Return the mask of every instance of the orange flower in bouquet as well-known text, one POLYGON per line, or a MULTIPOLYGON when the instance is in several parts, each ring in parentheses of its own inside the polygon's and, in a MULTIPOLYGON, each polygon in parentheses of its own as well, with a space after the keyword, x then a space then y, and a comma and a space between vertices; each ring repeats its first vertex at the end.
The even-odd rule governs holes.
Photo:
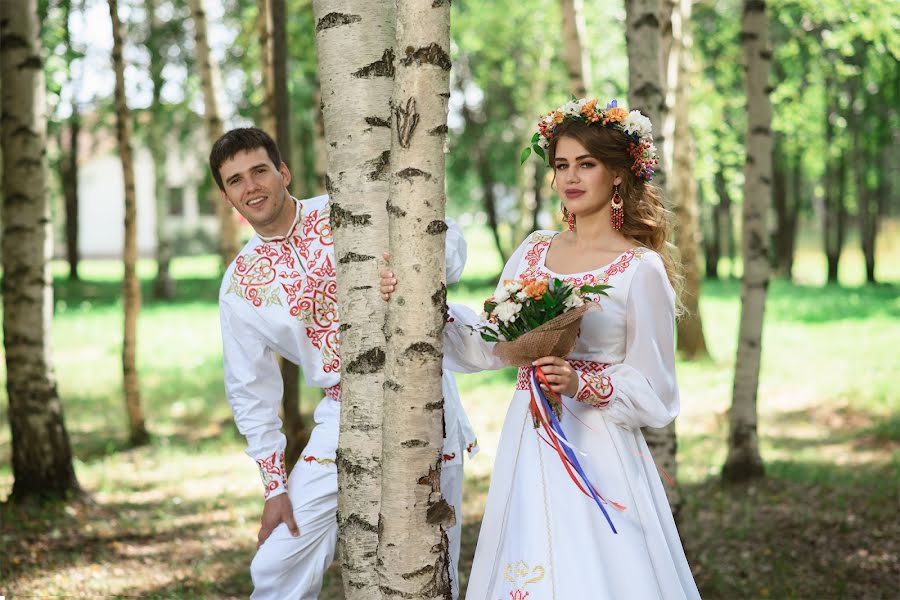
MULTIPOLYGON (((574 348, 582 317, 593 303, 584 299, 584 293, 607 295, 605 290, 612 286, 601 285, 574 287, 558 279, 541 279, 507 280, 497 294, 485 301, 482 319, 484 323, 475 327, 485 341, 496 342, 493 352, 510 366, 529 367, 536 359, 547 356, 566 357, 574 348)), ((559 406, 554 406, 554 411, 558 413, 559 406)))

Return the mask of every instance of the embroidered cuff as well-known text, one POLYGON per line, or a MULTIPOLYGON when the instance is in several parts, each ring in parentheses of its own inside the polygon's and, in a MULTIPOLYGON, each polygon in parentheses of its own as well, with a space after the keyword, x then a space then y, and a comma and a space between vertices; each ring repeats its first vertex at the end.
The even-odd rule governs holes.
POLYGON ((614 387, 610 377, 602 373, 594 373, 579 371, 579 387, 575 397, 576 400, 595 407, 604 407, 608 405, 614 393, 614 387))
POLYGON ((270 456, 255 460, 259 467, 262 480, 264 487, 264 495, 266 499, 287 492, 286 481, 286 473, 284 455, 284 451, 276 451, 270 456))

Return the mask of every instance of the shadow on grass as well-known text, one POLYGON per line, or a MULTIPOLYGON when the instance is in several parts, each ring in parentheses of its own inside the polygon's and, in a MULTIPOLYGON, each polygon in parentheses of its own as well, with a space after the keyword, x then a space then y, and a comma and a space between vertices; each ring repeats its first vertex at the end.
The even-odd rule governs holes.
MULTIPOLYGON (((87 309, 101 307, 110 307, 122 301, 122 282, 114 280, 87 280, 71 281, 64 277, 59 277, 54 280, 54 299, 57 306, 62 304, 68 307, 87 309)), ((177 280, 176 293, 174 298, 170 300, 156 299, 153 294, 153 278, 143 278, 141 282, 142 306, 149 308, 156 306, 174 306, 182 304, 194 304, 199 302, 216 303, 221 280, 219 276, 207 278, 181 278, 177 280)))
MULTIPOLYGON (((900 318, 899 286, 890 284, 869 285, 856 287, 845 287, 837 285, 815 286, 801 285, 782 280, 772 280, 769 285, 766 307, 766 319, 791 322, 819 323, 837 320, 863 320, 878 316, 888 318, 900 318)), ((727 280, 703 281, 701 296, 721 300, 740 300, 740 282, 727 280)))

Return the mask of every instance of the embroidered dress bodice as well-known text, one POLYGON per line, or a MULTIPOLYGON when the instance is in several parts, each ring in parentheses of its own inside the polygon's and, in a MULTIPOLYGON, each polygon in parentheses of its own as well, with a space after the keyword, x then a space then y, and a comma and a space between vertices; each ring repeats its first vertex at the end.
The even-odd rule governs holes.
MULTIPOLYGON (((331 233, 328 196, 295 201, 296 211, 292 227, 285 235, 267 238, 254 234, 225 272, 219 295, 226 393, 239 431, 248 439, 247 453, 258 463, 267 498, 285 492, 283 453, 286 443, 279 416, 282 394, 282 380, 275 357, 276 353, 299 365, 309 387, 324 388, 326 397, 316 410, 315 421, 320 424, 325 420, 336 427, 337 419, 331 419, 339 410, 339 387, 341 374, 340 326, 333 241, 331 233)), ((444 377, 445 396, 451 396, 445 406, 448 436, 445 442, 445 458, 459 462, 464 448, 472 454, 478 451, 474 435, 459 403, 452 378, 449 374, 444 377)), ((465 242, 457 226, 448 219, 447 244, 447 282, 458 280, 465 262, 465 242)), ((317 448, 317 441, 325 432, 315 431, 301 460, 334 467, 334 451, 317 448)))

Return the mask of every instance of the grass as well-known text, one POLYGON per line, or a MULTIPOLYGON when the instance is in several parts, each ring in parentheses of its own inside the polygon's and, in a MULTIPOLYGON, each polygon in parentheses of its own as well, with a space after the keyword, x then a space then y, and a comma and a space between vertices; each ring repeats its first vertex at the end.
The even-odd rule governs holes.
MULTIPOLYGON (((798 283, 772 282, 767 307, 759 397, 760 443, 768 478, 750 485, 724 488, 717 477, 724 458, 739 310, 739 283, 728 280, 705 283, 701 307, 711 359, 678 365, 683 409, 679 422, 679 483, 686 501, 678 524, 703 598, 886 598, 895 593, 900 574, 900 529, 896 510, 900 475, 900 393, 893 387, 900 377, 895 347, 900 336, 900 299, 897 284, 864 287, 852 251, 845 257, 840 286, 819 286, 824 267, 815 251, 804 248, 798 256, 798 283)), ((150 299, 154 264, 142 261, 139 267, 145 294, 139 325, 139 360, 143 406, 153 438, 150 446, 128 449, 120 378, 121 320, 120 265, 109 261, 84 262, 82 282, 66 282, 64 265, 57 265, 53 342, 55 366, 80 482, 90 496, 86 501, 40 506, 3 505, 0 509, 0 594, 10 598, 29 596, 184 598, 246 598, 251 588, 248 573, 261 506, 258 477, 234 428, 223 393, 217 309, 217 261, 210 257, 179 258, 172 264, 179 291, 173 302, 150 299)), ((499 432, 514 378, 511 370, 458 377, 463 400, 479 434, 483 452, 466 466, 462 575, 467 573, 478 531, 499 432)), ((470 263, 465 279, 451 290, 451 299, 475 306, 489 292, 500 266, 483 231, 470 233, 470 263)), ((882 237, 879 277, 900 283, 900 236, 895 226, 882 237)), ((0 498, 6 497, 12 485, 9 429, 0 427, 0 498)), ((323 600, 341 598, 339 573, 333 566, 326 578, 323 600)), ((304 389, 304 411, 311 411, 318 396, 316 390, 304 389)), ((5 392, 0 392, 0 421, 7 422, 5 392)))

